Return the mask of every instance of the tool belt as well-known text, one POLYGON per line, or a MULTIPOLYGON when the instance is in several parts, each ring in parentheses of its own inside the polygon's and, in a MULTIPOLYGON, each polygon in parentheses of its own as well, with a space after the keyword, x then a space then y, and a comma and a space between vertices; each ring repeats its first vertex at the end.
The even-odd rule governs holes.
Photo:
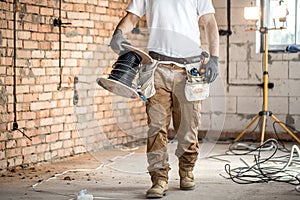
POLYGON ((188 64, 197 63, 201 61, 201 57, 199 56, 195 56, 183 58, 179 58, 167 56, 157 53, 153 51, 150 51, 149 54, 153 59, 160 61, 168 61, 175 62, 181 64, 188 64))
POLYGON ((184 58, 178 58, 166 56, 157 53, 150 50, 149 55, 154 59, 154 63, 143 65, 139 72, 138 85, 138 93, 142 95, 146 98, 152 97, 156 92, 154 84, 155 80, 154 79, 154 74, 157 67, 160 66, 166 67, 174 69, 176 68, 180 69, 184 69, 187 75, 185 87, 185 90, 184 90, 187 101, 197 101, 206 99, 209 95, 210 85, 204 80, 203 76, 197 74, 195 75, 191 73, 192 69, 196 69, 200 72, 200 69, 203 64, 203 59, 201 56, 197 56, 184 58), (177 66, 176 64, 170 64, 160 63, 165 61, 173 62, 184 65, 184 67, 177 66))

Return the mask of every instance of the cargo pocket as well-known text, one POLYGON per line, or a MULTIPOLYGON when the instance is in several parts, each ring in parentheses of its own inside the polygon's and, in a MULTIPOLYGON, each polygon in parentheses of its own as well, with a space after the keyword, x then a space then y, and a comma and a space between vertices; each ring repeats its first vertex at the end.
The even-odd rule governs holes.
POLYGON ((154 60, 153 63, 149 64, 146 64, 142 66, 139 72, 139 75, 137 83, 137 92, 144 96, 145 98, 149 98, 153 96, 156 92, 154 85, 154 73, 157 67, 157 61, 154 60))

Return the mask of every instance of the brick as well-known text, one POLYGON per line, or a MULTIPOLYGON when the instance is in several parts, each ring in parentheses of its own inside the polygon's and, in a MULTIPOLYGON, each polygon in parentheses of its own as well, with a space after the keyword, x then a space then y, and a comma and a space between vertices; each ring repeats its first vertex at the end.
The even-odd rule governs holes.
POLYGON ((21 155, 22 151, 21 153, 21 148, 14 148, 12 149, 7 149, 6 152, 6 157, 9 158, 13 158, 19 155, 21 155))
POLYGON ((28 163, 35 164, 36 163, 38 159, 36 154, 31 154, 33 155, 25 155, 24 158, 24 163, 28 163))
POLYGON ((74 43, 63 43, 62 47, 63 45, 63 49, 67 50, 71 50, 76 49, 76 44, 74 43))
POLYGON ((6 143, 6 148, 13 148, 17 146, 16 140, 8 140, 6 143))
POLYGON ((50 112, 50 116, 52 117, 56 116, 60 116, 63 115, 63 110, 60 108, 53 108, 55 109, 51 109, 50 112))
POLYGON ((103 7, 108 7, 109 5, 109 1, 107 0, 100 0, 102 1, 98 1, 98 6, 103 7))
POLYGON ((39 14, 39 12, 40 8, 38 6, 34 5, 26 5, 26 10, 28 13, 39 14))
POLYGON ((55 117, 54 120, 54 124, 57 124, 62 122, 67 123, 71 122, 71 118, 74 116, 57 116, 59 117, 55 117))
POLYGON ((40 101, 51 100, 52 98, 52 93, 48 92, 49 93, 42 93, 38 94, 38 100, 40 101))
MULTIPOLYGON (((66 132, 74 130, 76 130, 76 124, 74 123, 70 123, 72 124, 64 124, 64 131, 66 132)), ((72 135, 71 133, 71 137, 72 139, 72 135)))
POLYGON ((43 33, 33 32, 31 36, 32 38, 32 40, 39 41, 45 40, 45 33, 43 33))
MULTIPOLYGON (((59 135, 59 140, 66 140, 71 138, 71 133, 69 132, 60 132, 59 135)), ((64 130, 59 130, 62 131, 64 130)))
POLYGON ((67 15, 68 15, 68 19, 89 19, 89 13, 83 12, 68 12, 67 15))
POLYGON ((52 92, 57 91, 58 85, 56 84, 45 84, 44 87, 44 92, 52 92))
MULTIPOLYGON (((0 154, 0 169, 3 169, 1 165, 1 160, 2 162, 4 158, 5 160, 6 156, 5 151, 2 151, 1 149, 0 154)), ((6 166, 5 165, 5 167, 6 167, 6 166)))
POLYGON ((107 8, 103 7, 97 7, 96 9, 96 13, 102 14, 106 14, 107 12, 107 8))
POLYGON ((53 150, 61 149, 62 147, 62 141, 58 141, 54 143, 51 143, 50 145, 50 149, 53 150))
POLYGON ((82 58, 82 52, 78 51, 73 52, 75 51, 71 52, 71 58, 82 58))
POLYGON ((69 148, 73 146, 73 142, 70 140, 67 140, 63 141, 63 147, 64 149, 69 148))
POLYGON ((24 40, 29 40, 31 37, 31 32, 27 31, 18 31, 17 34, 19 40, 26 39, 24 40))
POLYGON ((46 143, 49 143, 54 142, 58 140, 58 133, 53 133, 49 135, 46 135, 46 143))
POLYGON ((36 151, 36 146, 29 146, 27 147, 23 147, 22 149, 22 153, 23 155, 27 155, 34 154, 36 151))
POLYGON ((22 94, 30 92, 29 91, 29 86, 27 85, 20 85, 16 87, 16 93, 18 94, 22 94))
POLYGON ((21 80, 21 84, 28 85, 36 84, 35 83, 35 79, 33 78, 22 78, 21 80))
POLYGON ((82 146, 78 146, 74 147, 74 153, 77 154, 85 153, 86 151, 86 149, 82 146))
POLYGON ((32 72, 35 76, 43 76, 47 73, 45 73, 45 68, 34 68, 33 67, 32 72))
POLYGON ((53 16, 53 12, 54 12, 53 8, 49 8, 41 7, 40 10, 40 14, 43 15, 53 16))
POLYGON ((57 125, 51 125, 51 133, 63 131, 63 124, 59 124, 57 125))
POLYGON ((22 114, 21 119, 24 120, 36 119, 36 113, 34 112, 22 112, 22 114))
MULTIPOLYGON (((39 41, 38 43, 38 47, 40 50, 44 50, 49 51, 47 50, 51 49, 51 42, 45 41, 39 41)), ((46 53, 47 55, 47 52, 46 53)))
POLYGON ((45 39, 49 41, 58 41, 59 39, 59 35, 54 33, 48 33, 47 35, 46 33, 45 39))
POLYGON ((17 52, 18 54, 18 58, 25 58, 30 59, 31 57, 31 51, 29 50, 19 50, 18 48, 17 52))
POLYGON ((29 119, 31 120, 26 120, 25 122, 25 126, 23 126, 29 129, 35 128, 38 127, 39 124, 37 120, 35 119, 29 119))
POLYGON ((31 57, 34 58, 44 58, 45 54, 45 52, 44 51, 34 50, 33 52, 32 50, 31 57))
POLYGON ((70 12, 66 13, 68 14, 68 18, 70 18, 70 16, 74 16, 75 14, 75 17, 77 13, 78 12, 84 12, 86 7, 86 5, 82 4, 74 4, 73 6, 73 10, 77 12, 70 12))
POLYGON ((52 124, 53 124, 53 118, 42 118, 44 119, 40 119, 40 126, 47 126, 48 124, 48 126, 52 124))
POLYGON ((45 142, 45 137, 37 136, 35 136, 30 139, 32 139, 31 143, 33 144, 31 145, 39 145, 37 149, 39 150, 41 145, 41 144, 45 142))
POLYGON ((36 153, 42 153, 46 152, 50 150, 50 148, 49 144, 40 144, 38 148, 36 149, 36 153))
POLYGON ((30 92, 38 93, 39 92, 43 92, 44 88, 43 85, 30 85, 30 89, 29 87, 30 92))
POLYGON ((25 22, 24 25, 25 28, 22 30, 35 32, 37 31, 37 24, 33 24, 30 22, 25 22))
POLYGON ((45 152, 44 157, 45 160, 51 160, 52 156, 51 157, 52 153, 50 152, 45 152))

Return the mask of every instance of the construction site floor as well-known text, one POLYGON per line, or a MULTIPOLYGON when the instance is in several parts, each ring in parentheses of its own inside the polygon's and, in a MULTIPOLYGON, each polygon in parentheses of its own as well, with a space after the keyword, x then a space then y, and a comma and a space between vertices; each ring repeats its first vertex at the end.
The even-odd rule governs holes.
MULTIPOLYGON (((145 199, 145 192, 151 185, 149 174, 147 172, 147 163, 145 151, 145 146, 140 146, 133 148, 122 148, 106 150, 95 153, 88 153, 59 161, 31 166, 27 168, 3 172, 0 181, 0 200, 15 200, 19 199, 38 200, 76 200, 79 192, 85 190, 89 194, 93 195, 93 199, 105 199, 109 200, 145 199)), ((247 165, 244 161, 250 163, 254 163, 254 155, 234 155, 218 156, 216 160, 208 156, 224 154, 229 149, 229 144, 203 143, 200 144, 201 148, 198 162, 194 170, 196 184, 196 188, 191 191, 183 191, 179 189, 178 163, 177 158, 174 154, 176 147, 176 141, 169 143, 169 159, 171 167, 169 174, 169 188, 167 196, 163 197, 164 200, 180 200, 184 199, 195 200, 201 199, 206 200, 269 200, 273 199, 284 200, 300 200, 300 193, 294 188, 297 186, 282 182, 278 182, 272 181, 263 183, 245 184, 238 184, 227 178, 228 176, 225 170, 225 165, 229 164, 232 169, 238 167, 247 165)))

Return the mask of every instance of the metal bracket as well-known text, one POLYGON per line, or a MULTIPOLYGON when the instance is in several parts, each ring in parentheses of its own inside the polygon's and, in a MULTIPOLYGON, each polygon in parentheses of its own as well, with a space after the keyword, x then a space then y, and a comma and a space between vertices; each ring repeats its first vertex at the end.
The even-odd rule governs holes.
POLYGON ((72 25, 72 23, 63 23, 61 19, 57 18, 59 19, 55 18, 53 21, 53 25, 56 26, 60 27, 64 25, 72 25))

